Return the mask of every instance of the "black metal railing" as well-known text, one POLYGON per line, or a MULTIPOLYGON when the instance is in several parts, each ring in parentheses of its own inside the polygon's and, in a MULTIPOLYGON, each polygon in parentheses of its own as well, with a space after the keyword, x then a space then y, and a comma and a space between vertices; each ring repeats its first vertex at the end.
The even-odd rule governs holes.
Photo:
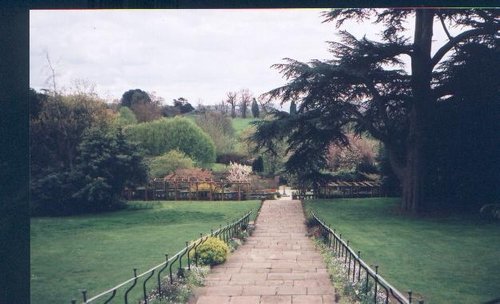
MULTIPOLYGON (((336 230, 331 228, 312 211, 311 215, 318 224, 322 236, 327 247, 331 249, 334 255, 347 270, 347 277, 350 282, 357 284, 364 284, 361 289, 365 294, 365 296, 369 294, 373 296, 373 303, 390 303, 409 304, 413 303, 412 294, 411 290, 408 291, 408 298, 404 295, 379 275, 379 269, 378 265, 374 265, 374 271, 366 262, 362 260, 360 251, 355 252, 349 245, 349 241, 342 239, 342 234, 337 234, 336 230)), ((419 300, 417 304, 424 304, 424 300, 419 300)))
MULTIPOLYGON (((165 284, 173 284, 179 273, 184 270, 183 265, 183 258, 188 271, 193 263, 198 267, 198 259, 197 248, 202 244, 210 237, 217 237, 227 243, 232 238, 236 236, 243 228, 248 226, 252 212, 254 211, 250 211, 242 217, 216 230, 212 229, 210 233, 206 235, 200 233, 200 237, 196 240, 192 242, 186 242, 186 246, 172 257, 165 255, 165 261, 140 274, 137 274, 137 269, 133 268, 133 277, 109 289, 90 298, 86 290, 81 290, 83 302, 83 304, 94 303, 110 303, 117 300, 116 298, 119 291, 123 292, 123 303, 127 304, 130 302, 136 303, 138 299, 130 299, 129 295, 132 291, 139 292, 136 288, 138 282, 141 280, 142 293, 141 297, 145 304, 149 302, 148 295, 153 290, 151 286, 146 284, 156 275, 156 286, 154 287, 160 296, 162 295, 162 286, 165 284), (193 250, 193 254, 188 254, 193 250), (166 275, 162 275, 166 270, 166 275), (190 260, 194 257, 194 261, 190 260)), ((76 304, 77 300, 73 299, 70 303, 76 304)))

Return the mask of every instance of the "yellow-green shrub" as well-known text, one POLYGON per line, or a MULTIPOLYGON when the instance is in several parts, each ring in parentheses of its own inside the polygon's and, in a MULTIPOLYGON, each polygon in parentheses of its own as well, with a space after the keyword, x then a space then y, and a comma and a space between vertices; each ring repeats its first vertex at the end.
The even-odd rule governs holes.
POLYGON ((202 245, 198 246, 196 251, 198 258, 198 262, 205 265, 215 265, 223 263, 226 259, 229 252, 229 248, 226 243, 219 239, 215 237, 209 237, 202 245))

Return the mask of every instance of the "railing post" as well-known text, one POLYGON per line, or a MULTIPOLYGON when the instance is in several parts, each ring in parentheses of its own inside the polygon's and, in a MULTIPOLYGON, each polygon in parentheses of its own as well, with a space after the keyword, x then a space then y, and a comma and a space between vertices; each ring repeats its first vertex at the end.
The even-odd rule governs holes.
POLYGON ((71 302, 71 304, 76 304, 76 299, 72 299, 71 302))
POLYGON ((378 280, 378 267, 380 266, 376 265, 375 266, 375 274, 376 272, 375 279, 374 299, 374 303, 377 303, 376 299, 377 299, 378 280))
POLYGON ((368 294, 369 278, 369 273, 368 269, 365 269, 366 273, 365 291, 365 294, 368 294))
POLYGON ((187 250, 186 248, 187 254, 188 270, 191 270, 190 265, 190 259, 189 252, 190 254, 189 250, 190 252, 189 247, 189 243, 190 242, 186 241, 186 246, 187 250))
POLYGON ((88 290, 84 289, 81 291, 83 298, 83 302, 86 303, 87 301, 87 291, 88 290))
POLYGON ((331 248, 332 240, 331 229, 330 225, 328 225, 328 248, 331 248))
MULTIPOLYGON (((353 264, 353 276, 352 281, 355 282, 356 266, 356 259, 355 257, 353 264)), ((352 254, 351 255, 352 257, 352 254)))
POLYGON ((148 302, 147 297, 147 293, 146 286, 147 282, 154 274, 155 270, 153 269, 150 275, 144 280, 143 285, 143 289, 144 303, 147 304, 148 302))
MULTIPOLYGON (((345 255, 344 264, 348 263, 347 262, 347 254, 349 246, 349 240, 347 240, 347 247, 345 247, 345 255)), ((350 265, 349 266, 350 268, 350 265)))
POLYGON ((168 265, 168 261, 169 255, 167 254, 165 254, 165 260, 166 258, 165 266, 161 269, 159 271, 157 277, 158 289, 158 293, 161 297, 162 290, 161 292, 161 272, 165 269, 166 269, 168 265))
MULTIPOLYGON (((342 245, 342 234, 339 234, 339 246, 342 245)), ((343 252, 343 246, 341 246, 340 251, 338 257, 339 257, 343 256, 341 255, 343 252)))
POLYGON ((412 303, 412 290, 408 290, 409 299, 408 297, 408 299, 410 304, 412 303))
POLYGON ((195 245, 194 250, 195 264, 197 268, 198 266, 198 257, 197 248, 203 241, 203 233, 200 233, 200 242, 196 245, 195 245))
POLYGON ((360 277, 361 265, 361 253, 362 252, 358 251, 358 267, 359 265, 358 270, 358 282, 360 281, 360 277))
POLYGON ((135 278, 133 285, 128 288, 124 295, 124 298, 125 304, 128 304, 128 294, 135 286, 137 282, 137 268, 135 268, 133 269, 134 273, 134 280, 135 278))
POLYGON ((334 235, 334 242, 333 247, 334 253, 336 253, 337 243, 337 238, 335 234, 336 230, 335 228, 333 229, 334 235))

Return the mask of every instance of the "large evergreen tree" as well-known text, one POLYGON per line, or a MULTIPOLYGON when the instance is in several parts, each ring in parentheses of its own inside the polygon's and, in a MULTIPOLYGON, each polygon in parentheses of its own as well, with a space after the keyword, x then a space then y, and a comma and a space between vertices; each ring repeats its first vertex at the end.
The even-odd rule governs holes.
POLYGON ((137 185, 146 182, 148 171, 139 148, 136 144, 129 142, 125 137, 120 129, 90 128, 85 134, 79 148, 79 153, 76 171, 81 175, 80 186, 78 190, 73 196, 80 204, 80 210, 94 212, 114 209, 120 202, 120 195, 126 186, 137 185))
POLYGON ((330 42, 333 59, 325 61, 313 60, 309 64, 286 58, 286 63, 273 65, 290 81, 286 85, 271 91, 267 95, 271 98, 277 98, 284 102, 294 100, 300 104, 297 115, 291 116, 283 112, 275 112, 278 120, 261 123, 255 137, 260 146, 272 150, 272 138, 287 138, 292 154, 287 163, 287 168, 303 175, 315 175, 323 166, 325 149, 332 142, 342 145, 347 144, 345 133, 348 128, 354 128, 358 133, 367 132, 384 143, 393 170, 402 184, 402 210, 411 213, 416 213, 426 208, 424 187, 426 138, 433 133, 428 127, 431 114, 443 98, 457 94, 458 87, 442 80, 448 69, 442 62, 445 57, 473 43, 478 43, 491 48, 497 48, 500 23, 497 10, 389 9, 347 9, 324 12, 325 22, 335 22, 338 29, 347 20, 366 21, 372 19, 384 26, 381 41, 372 41, 365 37, 358 39, 346 31, 341 31, 342 42, 330 42), (431 52, 434 27, 439 24, 448 35, 448 40, 431 52), (405 28, 406 22, 411 22, 414 28, 412 36, 405 28), (403 59, 406 55, 410 61, 410 69, 406 69, 403 59), (453 36, 449 30, 450 26, 461 31, 453 36))
POLYGON ((254 97, 252 103, 251 108, 252 114, 254 118, 259 118, 260 114, 259 106, 255 98, 254 97))

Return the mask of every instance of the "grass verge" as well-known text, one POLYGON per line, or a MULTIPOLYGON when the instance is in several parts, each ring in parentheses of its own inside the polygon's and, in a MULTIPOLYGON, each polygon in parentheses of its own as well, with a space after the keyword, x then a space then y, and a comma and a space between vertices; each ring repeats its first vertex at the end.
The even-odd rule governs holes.
POLYGON ((346 199, 305 201, 306 210, 313 210, 335 229, 346 239, 350 240, 351 247, 362 252, 363 260, 372 265, 379 265, 379 273, 403 293, 412 288, 415 296, 423 296, 426 304, 443 303, 480 303, 500 298, 498 269, 500 269, 500 260, 497 255, 500 250, 500 224, 481 221, 479 217, 471 215, 440 218, 413 218, 402 216, 397 213, 398 199, 382 198, 370 198, 368 199, 346 199))
POLYGON ((252 122, 259 120, 261 119, 257 118, 245 118, 237 117, 231 119, 232 125, 235 131, 237 136, 239 136, 243 130, 244 130, 250 126, 252 122))
POLYGON ((173 255, 185 246, 185 242, 199 237, 199 233, 205 233, 241 216, 250 209, 258 209, 260 201, 188 202, 157 202, 131 202, 127 210, 104 214, 67 217, 35 218, 31 219, 31 303, 70 303, 71 298, 82 299, 78 289, 87 289, 90 297, 132 277, 134 267, 140 273, 162 262, 166 253, 173 255))

